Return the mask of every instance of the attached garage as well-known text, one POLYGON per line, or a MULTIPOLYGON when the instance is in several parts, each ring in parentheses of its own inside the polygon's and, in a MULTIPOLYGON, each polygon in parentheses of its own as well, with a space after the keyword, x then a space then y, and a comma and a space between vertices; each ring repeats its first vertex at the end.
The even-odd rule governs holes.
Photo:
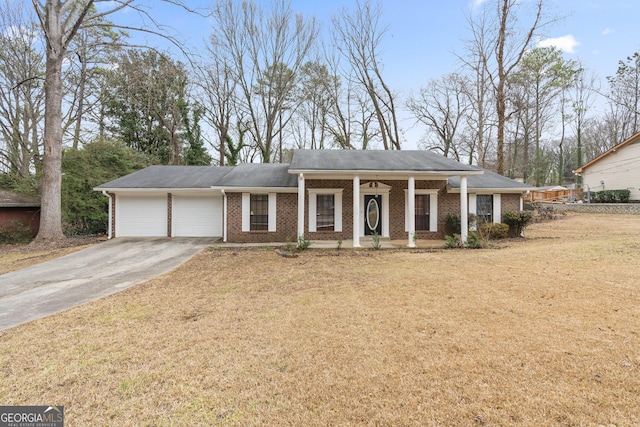
POLYGON ((136 194, 134 195, 117 195, 115 206, 115 235, 118 237, 167 237, 168 223, 167 195, 146 195, 136 194))
POLYGON ((184 195, 174 194, 172 198, 172 235, 176 237, 221 237, 223 234, 223 209, 222 196, 202 195, 184 195))

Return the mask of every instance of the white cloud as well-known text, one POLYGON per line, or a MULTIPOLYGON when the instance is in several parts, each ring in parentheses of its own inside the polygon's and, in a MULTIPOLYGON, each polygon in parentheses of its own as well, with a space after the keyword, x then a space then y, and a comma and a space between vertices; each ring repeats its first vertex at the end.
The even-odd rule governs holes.
POLYGON ((581 44, 579 43, 572 34, 561 36, 562 37, 542 39, 537 42, 537 47, 546 47, 553 46, 557 48, 566 53, 576 53, 576 47, 581 44))
POLYGON ((472 0, 471 3, 471 8, 474 9, 479 7, 487 1, 488 0, 472 0))
POLYGON ((610 28, 606 28, 606 29, 602 31, 602 35, 606 35, 605 36, 610 34, 614 32, 614 30, 610 28))

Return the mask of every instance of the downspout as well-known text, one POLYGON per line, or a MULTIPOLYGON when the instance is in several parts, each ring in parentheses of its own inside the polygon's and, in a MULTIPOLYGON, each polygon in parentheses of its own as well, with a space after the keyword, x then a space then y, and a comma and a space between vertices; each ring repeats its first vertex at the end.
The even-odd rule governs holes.
POLYGON ((107 237, 109 241, 112 237, 112 198, 110 194, 105 191, 107 190, 102 190, 102 194, 106 196, 109 200, 108 205, 108 220, 107 237))

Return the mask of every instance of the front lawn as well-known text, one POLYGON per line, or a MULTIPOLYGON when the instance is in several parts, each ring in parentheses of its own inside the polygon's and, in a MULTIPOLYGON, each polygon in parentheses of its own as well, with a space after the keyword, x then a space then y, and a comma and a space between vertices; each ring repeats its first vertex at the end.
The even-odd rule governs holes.
POLYGON ((168 274, 114 296, 0 333, 0 402, 4 405, 65 405, 66 426, 106 425, 121 426, 295 425, 300 426, 355 425, 582 425, 640 425, 640 217, 619 215, 569 215, 561 219, 531 226, 524 241, 510 241, 492 250, 307 250, 295 258, 283 258, 270 249, 211 249, 168 274))

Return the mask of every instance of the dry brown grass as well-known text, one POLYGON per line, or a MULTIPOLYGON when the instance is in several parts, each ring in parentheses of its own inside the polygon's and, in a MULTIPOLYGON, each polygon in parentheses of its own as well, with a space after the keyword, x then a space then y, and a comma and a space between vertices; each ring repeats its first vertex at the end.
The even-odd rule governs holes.
POLYGON ((21 269, 72 253, 90 246, 104 239, 93 237, 72 237, 60 242, 43 244, 32 243, 20 244, 0 244, 0 275, 13 271, 21 269))
POLYGON ((640 425, 640 270, 640 218, 631 216, 571 215, 560 220, 531 226, 527 240, 484 250, 400 251, 308 251, 293 259, 280 257, 271 250, 210 250, 199 255, 173 272, 108 298, 0 333, 0 403, 5 404, 64 404, 68 426, 103 425, 123 426, 264 425, 640 425))

